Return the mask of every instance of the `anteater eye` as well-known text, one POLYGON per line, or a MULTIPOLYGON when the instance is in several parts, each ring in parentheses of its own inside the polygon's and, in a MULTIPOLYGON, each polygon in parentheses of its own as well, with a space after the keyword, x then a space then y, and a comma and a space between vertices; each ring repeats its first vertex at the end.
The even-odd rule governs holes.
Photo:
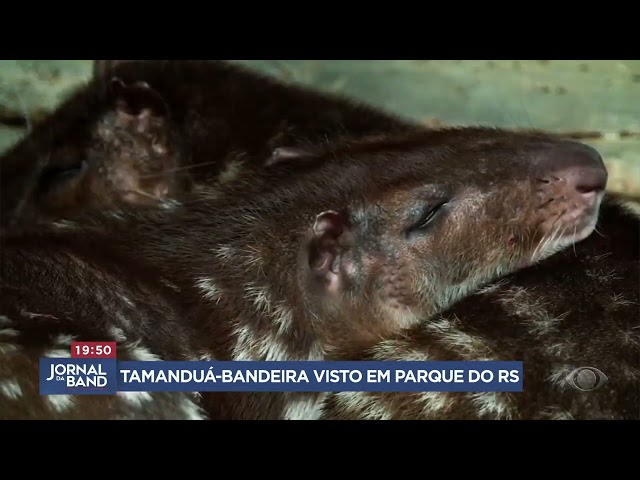
POLYGON ((53 166, 45 169, 41 174, 39 184, 41 190, 47 190, 57 185, 58 183, 67 181, 76 177, 84 172, 87 166, 86 162, 82 161, 75 164, 64 166, 53 166))
POLYGON ((418 230, 426 228, 431 222, 435 217, 438 212, 442 207, 448 203, 447 201, 443 201, 430 205, 424 208, 419 218, 412 227, 411 230, 418 230))

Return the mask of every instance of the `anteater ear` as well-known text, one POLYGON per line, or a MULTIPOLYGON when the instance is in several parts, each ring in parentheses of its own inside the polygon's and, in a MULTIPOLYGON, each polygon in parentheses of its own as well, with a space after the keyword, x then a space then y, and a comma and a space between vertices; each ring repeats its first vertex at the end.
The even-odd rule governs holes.
POLYGON ((348 220, 344 214, 329 210, 318 215, 312 228, 313 236, 309 246, 309 267, 313 277, 322 282, 327 290, 334 293, 339 290, 343 273, 342 264, 342 255, 352 245, 352 235, 348 220))
POLYGON ((127 84, 120 79, 116 77, 110 80, 109 91, 120 120, 127 125, 133 124, 138 132, 145 132, 149 127, 151 123, 154 119, 162 118, 168 116, 168 107, 162 96, 148 84, 145 82, 138 82, 127 84))

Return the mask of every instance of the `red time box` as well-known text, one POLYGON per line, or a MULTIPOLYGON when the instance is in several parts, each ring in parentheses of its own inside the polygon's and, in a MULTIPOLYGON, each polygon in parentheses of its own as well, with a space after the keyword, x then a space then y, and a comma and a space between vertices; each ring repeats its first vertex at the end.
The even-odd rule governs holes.
POLYGON ((116 358, 116 342, 71 342, 71 358, 86 358, 90 359, 111 358, 116 358))

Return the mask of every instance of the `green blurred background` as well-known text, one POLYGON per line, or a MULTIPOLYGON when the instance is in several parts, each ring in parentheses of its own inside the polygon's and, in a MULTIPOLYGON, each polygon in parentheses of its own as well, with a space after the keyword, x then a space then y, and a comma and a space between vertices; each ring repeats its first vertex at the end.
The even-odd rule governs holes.
MULTIPOLYGON (((600 150, 610 171, 609 189, 640 199, 640 60, 617 61, 613 60, 581 61, 567 60, 243 60, 237 61, 288 82, 300 83, 361 100, 430 125, 487 125, 511 128, 535 128, 579 137, 600 150)), ((70 92, 90 76, 91 60, 5 60, 0 62, 0 152, 7 148, 25 133, 24 121, 36 122, 53 109, 70 92)))

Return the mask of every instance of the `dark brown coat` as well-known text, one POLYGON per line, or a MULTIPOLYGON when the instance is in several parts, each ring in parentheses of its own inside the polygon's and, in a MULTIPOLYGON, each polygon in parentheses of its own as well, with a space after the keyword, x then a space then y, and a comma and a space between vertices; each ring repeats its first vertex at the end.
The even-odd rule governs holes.
MULTIPOLYGON (((231 189, 215 199, 203 194, 172 210, 138 207, 90 215, 79 222, 58 222, 50 228, 16 229, 3 235, 1 247, 3 329, 0 333, 0 374, 11 394, 0 395, 0 411, 9 418, 135 417, 140 397, 69 399, 55 405, 36 394, 37 360, 44 351, 65 349, 69 339, 119 341, 122 358, 253 360, 318 360, 331 357, 346 342, 373 342, 445 309, 486 282, 545 258, 590 231, 597 214, 597 196, 578 192, 571 183, 553 180, 573 172, 594 172, 603 181, 603 164, 595 152, 580 145, 539 136, 484 129, 460 129, 354 142, 332 148, 315 161, 276 165, 265 174, 266 181, 247 184, 244 190, 231 189)), ((201 404, 211 418, 315 418, 320 400, 314 395, 251 394, 203 394, 201 404)), ((138 413, 160 417, 196 415, 186 395, 146 395, 138 413), (146 406, 156 405, 155 414, 141 412, 146 406), (180 404, 179 412, 164 410, 180 404)))

